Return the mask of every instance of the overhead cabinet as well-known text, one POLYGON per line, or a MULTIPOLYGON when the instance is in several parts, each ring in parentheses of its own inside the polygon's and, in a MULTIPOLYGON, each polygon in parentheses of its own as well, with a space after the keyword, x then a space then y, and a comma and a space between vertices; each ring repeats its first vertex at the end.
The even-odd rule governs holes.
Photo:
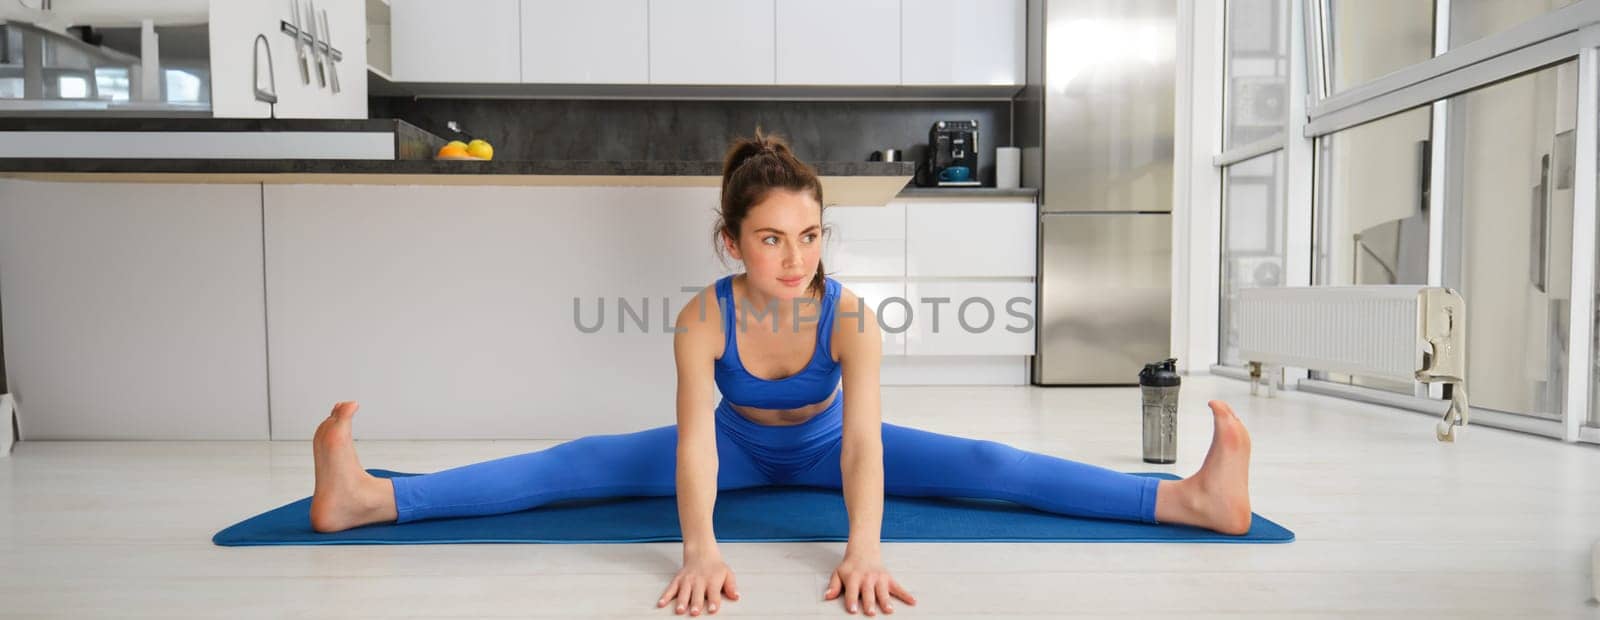
POLYGON ((436 0, 392 0, 389 17, 393 81, 404 83, 764 86, 1021 86, 1024 82, 1025 0, 585 0, 476 0, 467 3, 436 0))
POLYGON ((391 0, 391 44, 393 77, 396 82, 512 83, 521 82, 521 40, 524 34, 519 22, 519 0, 478 0, 446 3, 435 0, 391 0))

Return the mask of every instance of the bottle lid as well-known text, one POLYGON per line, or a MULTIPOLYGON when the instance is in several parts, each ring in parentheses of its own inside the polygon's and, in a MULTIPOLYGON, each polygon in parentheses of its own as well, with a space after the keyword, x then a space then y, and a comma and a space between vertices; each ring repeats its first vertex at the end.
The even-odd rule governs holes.
POLYGON ((1170 358, 1161 362, 1147 363, 1139 375, 1141 386, 1167 387, 1180 385, 1181 381, 1176 369, 1176 358, 1170 358))

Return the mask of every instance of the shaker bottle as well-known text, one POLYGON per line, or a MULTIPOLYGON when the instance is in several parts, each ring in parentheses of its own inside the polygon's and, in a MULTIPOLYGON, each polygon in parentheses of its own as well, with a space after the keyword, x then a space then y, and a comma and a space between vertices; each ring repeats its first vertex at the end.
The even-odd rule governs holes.
POLYGON ((1176 359, 1169 359, 1159 362, 1147 364, 1139 374, 1142 399, 1143 437, 1143 460, 1149 463, 1170 464, 1176 461, 1176 420, 1180 379, 1176 370, 1176 359))

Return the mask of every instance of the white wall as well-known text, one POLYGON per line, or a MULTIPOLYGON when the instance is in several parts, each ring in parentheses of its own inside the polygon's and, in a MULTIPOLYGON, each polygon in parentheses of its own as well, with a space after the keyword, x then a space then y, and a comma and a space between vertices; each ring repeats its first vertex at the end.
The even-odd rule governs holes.
MULTIPOLYGON (((211 77, 213 114, 218 117, 243 118, 267 118, 273 109, 253 96, 253 50, 256 34, 265 34, 270 49, 279 102, 275 108, 276 118, 367 118, 367 77, 365 0, 323 0, 316 3, 318 11, 328 13, 333 46, 341 52, 343 59, 335 63, 342 91, 335 95, 329 86, 319 86, 310 50, 306 49, 310 83, 302 83, 293 37, 280 31, 279 20, 292 21, 290 1, 286 0, 210 0, 211 77)), ((268 71, 266 56, 263 51, 259 69, 263 85, 268 71)), ((294 0, 302 3, 301 19, 305 19, 305 0, 294 0)))

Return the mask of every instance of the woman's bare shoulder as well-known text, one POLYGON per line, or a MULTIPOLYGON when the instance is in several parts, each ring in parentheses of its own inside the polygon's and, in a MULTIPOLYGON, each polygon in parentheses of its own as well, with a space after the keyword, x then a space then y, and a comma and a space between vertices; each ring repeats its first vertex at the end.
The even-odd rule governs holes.
POLYGON ((861 297, 841 284, 833 321, 833 349, 837 360, 853 351, 861 351, 863 347, 874 348, 881 352, 881 337, 879 325, 871 301, 861 297))
POLYGON ((675 331, 675 346, 681 349, 687 347, 711 353, 715 357, 721 357, 723 348, 722 327, 722 316, 716 293, 715 282, 701 289, 681 307, 677 314, 674 325, 675 331))

